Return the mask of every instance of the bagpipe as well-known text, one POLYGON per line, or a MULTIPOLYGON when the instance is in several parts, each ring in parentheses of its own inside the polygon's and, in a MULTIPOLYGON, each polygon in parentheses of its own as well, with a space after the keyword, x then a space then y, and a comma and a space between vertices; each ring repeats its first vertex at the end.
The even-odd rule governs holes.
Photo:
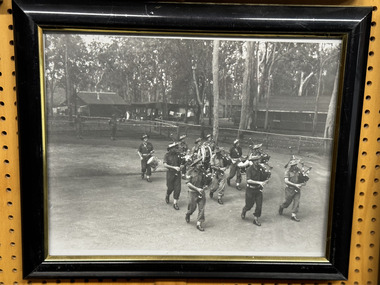
POLYGON ((310 165, 310 167, 306 167, 306 170, 304 165, 303 163, 301 164, 302 166, 299 172, 298 177, 298 181, 301 183, 306 183, 309 179, 309 174, 312 168, 310 165))
POLYGON ((312 166, 306 167, 308 166, 305 166, 304 162, 302 162, 298 159, 296 159, 294 155, 293 155, 289 161, 285 166, 286 169, 292 161, 295 163, 297 163, 296 174, 292 177, 290 178, 290 182, 298 184, 305 183, 309 181, 309 174, 312 168, 312 166), (301 167, 298 167, 298 163, 302 164, 301 165, 301 167))

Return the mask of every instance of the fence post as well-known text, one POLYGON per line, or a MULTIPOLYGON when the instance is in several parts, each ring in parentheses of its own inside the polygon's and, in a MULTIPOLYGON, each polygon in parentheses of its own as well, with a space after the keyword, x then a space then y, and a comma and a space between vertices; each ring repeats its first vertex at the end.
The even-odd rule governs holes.
POLYGON ((300 135, 299 138, 298 142, 297 151, 298 155, 300 152, 301 145, 301 141, 302 137, 300 135))
POLYGON ((265 137, 266 143, 266 149, 270 148, 269 147, 269 136, 267 133, 265 137))

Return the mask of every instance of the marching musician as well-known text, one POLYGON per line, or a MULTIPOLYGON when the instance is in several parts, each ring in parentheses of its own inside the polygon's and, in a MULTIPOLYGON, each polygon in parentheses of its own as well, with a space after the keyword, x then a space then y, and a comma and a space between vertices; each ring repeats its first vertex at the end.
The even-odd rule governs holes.
POLYGON ((223 201, 222 198, 224 195, 224 191, 226 183, 226 179, 225 174, 226 167, 224 165, 224 160, 222 155, 222 151, 218 146, 215 150, 215 153, 211 159, 211 167, 213 175, 212 181, 209 187, 210 191, 209 196, 210 194, 210 198, 213 198, 214 193, 217 192, 218 196, 218 200, 217 200, 219 204, 223 205, 223 201))
POLYGON ((293 157, 289 162, 285 172, 285 185, 286 183, 285 192, 285 201, 280 205, 279 210, 279 214, 282 215, 283 213, 283 209, 287 208, 293 201, 291 220, 296 222, 300 222, 300 219, 298 219, 297 215, 299 208, 300 198, 301 192, 301 188, 307 184, 301 180, 301 169, 297 166, 300 160, 293 157))
POLYGON ((237 139, 233 142, 233 146, 230 149, 230 157, 232 160, 232 162, 229 175, 227 179, 227 183, 230 187, 230 181, 235 175, 236 173, 236 187, 239 192, 242 188, 240 186, 241 181, 242 177, 238 165, 237 165, 240 160, 242 156, 242 148, 240 147, 240 143, 238 139, 237 139))
POLYGON ((181 188, 181 157, 179 149, 179 143, 174 142, 169 144, 167 150, 168 151, 165 155, 163 164, 168 170, 166 174, 166 179, 167 189, 165 201, 168 205, 170 202, 170 196, 173 192, 174 203, 173 201, 173 208, 179 211, 178 200, 180 196, 181 188))
MULTIPOLYGON (((179 150, 181 154, 182 157, 184 157, 189 154, 190 151, 186 142, 185 139, 188 136, 184 135, 181 135, 179 138, 179 150)), ((186 164, 183 164, 182 169, 182 178, 185 179, 186 177, 186 164)))
POLYGON ((203 144, 204 154, 204 162, 203 160, 204 168, 208 171, 210 171, 211 162, 211 158, 215 149, 215 143, 211 134, 207 134, 206 136, 206 140, 203 144))
POLYGON ((188 180, 187 183, 189 195, 188 210, 185 217, 186 222, 189 223, 190 221, 190 217, 198 206, 198 213, 197 222, 196 226, 199 231, 204 231, 202 224, 205 220, 205 211, 206 197, 204 192, 207 185, 207 175, 205 170, 203 169, 202 158, 198 158, 190 165, 190 169, 187 176, 188 180))
POLYGON ((154 152, 153 144, 148 141, 148 135, 144 134, 141 138, 142 139, 142 143, 140 145, 138 149, 138 153, 140 157, 141 163, 141 176, 143 180, 146 172, 146 181, 151 182, 150 176, 151 176, 152 171, 151 166, 147 163, 148 161, 152 156, 154 152))
POLYGON ((192 147, 191 152, 192 157, 194 160, 200 157, 199 151, 200 153, 201 143, 202 139, 201 138, 197 138, 195 141, 195 145, 192 147))
POLYGON ((117 119, 116 114, 113 114, 109 121, 110 131, 111 129, 111 134, 110 138, 111 140, 115 140, 116 139, 117 125, 117 119))
POLYGON ((259 163, 261 157, 260 155, 250 156, 250 165, 246 172, 247 180, 247 184, 245 198, 245 205, 242 210, 241 217, 243 219, 245 219, 246 213, 248 211, 256 204, 255 211, 253 215, 254 218, 252 223, 258 226, 262 226, 259 220, 260 215, 261 217, 263 198, 263 189, 265 185, 266 185, 268 181, 268 177, 264 175, 260 168, 259 163))

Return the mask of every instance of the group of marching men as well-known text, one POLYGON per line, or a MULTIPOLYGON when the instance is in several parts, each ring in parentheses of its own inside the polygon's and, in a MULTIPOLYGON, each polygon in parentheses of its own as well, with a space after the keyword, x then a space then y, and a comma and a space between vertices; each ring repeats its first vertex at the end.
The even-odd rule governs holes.
MULTIPOLYGON (((186 222, 190 223, 190 217, 198 207, 198 212, 196 228, 200 231, 204 231, 206 195, 204 190, 209 190, 211 200, 217 192, 217 202, 223 206, 223 200, 225 185, 231 185, 231 181, 236 175, 236 189, 241 190, 242 173, 246 173, 246 183, 245 204, 241 213, 241 218, 245 219, 247 212, 256 204, 253 216, 253 225, 261 226, 259 219, 261 215, 264 187, 269 181, 271 174, 271 168, 268 164, 270 156, 262 151, 261 144, 250 144, 248 156, 244 156, 239 139, 234 140, 233 144, 228 153, 216 145, 210 133, 203 142, 201 138, 195 139, 195 144, 190 150, 185 141, 186 135, 180 136, 178 141, 174 141, 168 145, 167 152, 164 157, 163 164, 167 169, 166 179, 167 189, 165 199, 166 203, 170 204, 170 197, 173 193, 173 209, 179 210, 178 202, 181 191, 181 179, 186 179, 189 193, 188 209, 185 218, 186 222), (225 171, 230 168, 228 178, 225 171)), ((279 214, 293 202, 291 221, 300 222, 297 216, 299 205, 301 188, 308 182, 308 173, 311 168, 305 170, 300 160, 293 156, 285 167, 285 199, 279 208, 279 214)), ((157 158, 153 155, 154 149, 147 135, 143 135, 138 151, 141 161, 142 178, 150 182, 152 172, 158 164, 157 158)))

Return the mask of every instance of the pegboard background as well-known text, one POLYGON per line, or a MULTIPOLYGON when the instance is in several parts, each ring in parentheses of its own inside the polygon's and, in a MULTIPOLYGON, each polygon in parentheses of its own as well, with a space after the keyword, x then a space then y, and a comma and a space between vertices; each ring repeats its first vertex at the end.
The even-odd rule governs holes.
POLYGON ((263 284, 284 285, 308 284, 319 285, 379 285, 380 223, 379 207, 380 191, 380 86, 380 12, 377 5, 380 9, 380 0, 374 0, 264 0, 240 1, 242 2, 272 4, 299 4, 373 6, 373 15, 369 51, 368 68, 366 83, 360 142, 352 234, 349 280, 345 281, 296 283, 299 282, 281 282, 273 283, 256 280, 250 280, 246 282, 230 280, 136 280, 117 279, 111 280, 106 279, 86 280, 81 279, 69 280, 50 280, 28 281, 22 279, 22 259, 19 180, 18 145, 17 108, 15 78, 14 49, 11 0, 4 0, 0 5, 0 148, 0 285, 45 284, 99 284, 158 285, 244 284, 251 285, 263 284))

